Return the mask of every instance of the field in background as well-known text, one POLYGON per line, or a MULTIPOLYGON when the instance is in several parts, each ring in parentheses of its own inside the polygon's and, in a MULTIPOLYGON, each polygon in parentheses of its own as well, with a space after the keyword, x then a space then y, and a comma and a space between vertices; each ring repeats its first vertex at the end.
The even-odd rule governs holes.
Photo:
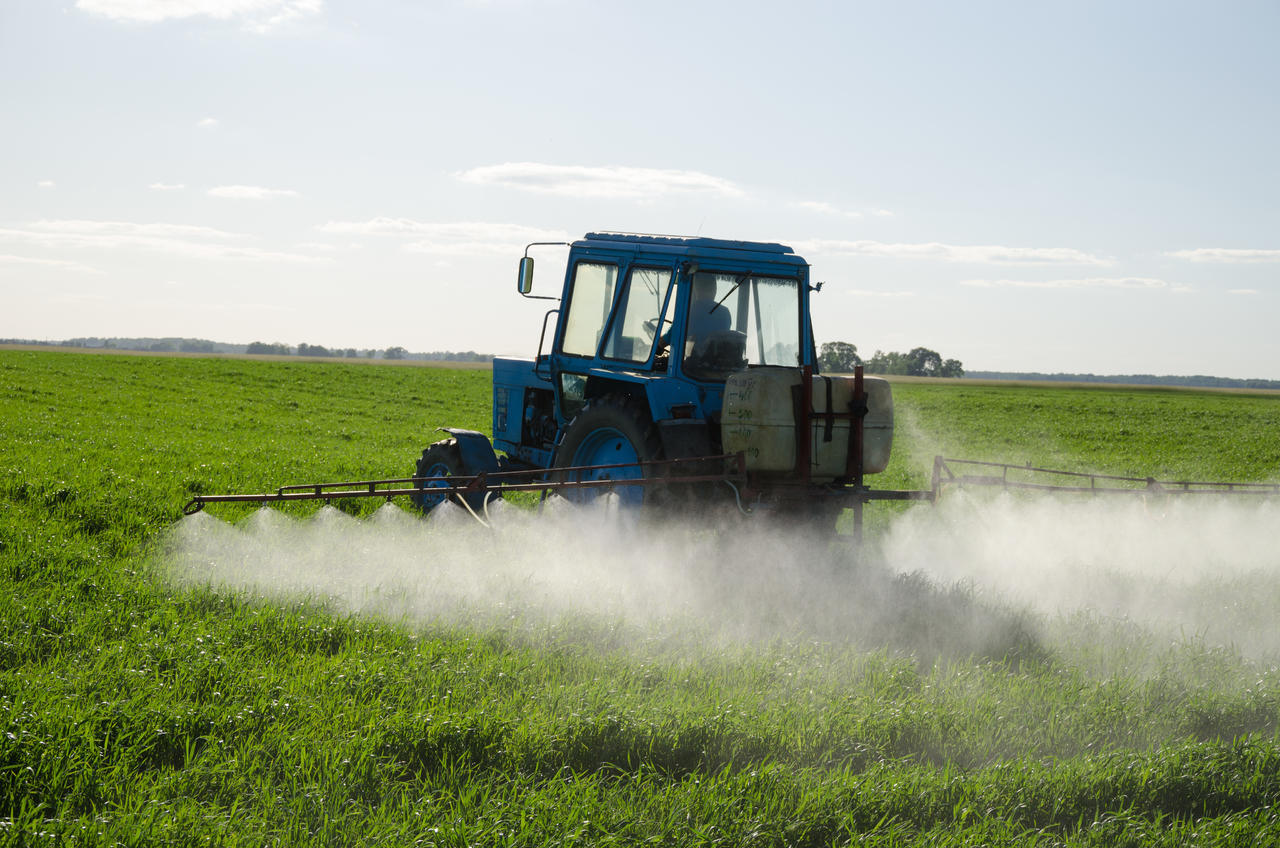
MULTIPOLYGON (((355 614, 318 596, 274 597, 176 582, 163 568, 173 528, 190 493, 270 490, 281 484, 406 474, 440 425, 489 430, 488 370, 381 369, 352 364, 0 351, 0 842, 281 844, 693 844, 754 845, 898 844, 1253 844, 1280 835, 1280 676, 1273 656, 1207 641, 1193 630, 1171 641, 1127 620, 1084 614, 1063 619, 840 547, 812 551, 837 577, 797 574, 796 585, 836 586, 877 599, 837 629, 809 630, 801 605, 766 640, 704 641, 696 623, 547 617, 518 627, 490 614, 398 619, 355 614)), ((875 484, 892 489, 924 486, 934 453, 1154 477, 1277 481, 1280 476, 1280 396, 1212 392, 894 382, 899 427, 893 466, 875 484)), ((1225 615, 1274 617, 1275 572, 1250 582, 1251 611, 1236 592, 1225 615)), ((580 556, 571 520, 541 542, 580 556)), ((431 546, 454 529, 398 528, 431 546)), ((776 601, 789 600, 784 579, 753 566, 744 573, 776 582, 776 601)), ((362 527, 384 518, 375 502, 361 502, 362 527)), ((220 518, 245 520, 250 511, 222 508, 220 518)), ((872 529, 889 536, 892 511, 872 529)))
POLYGON ((237 353, 205 353, 176 351, 160 352, 145 350, 97 347, 89 348, 62 345, 43 345, 8 343, 0 345, 0 351, 16 351, 73 353, 95 355, 194 358, 286 362, 310 362, 385 365, 400 367, 409 366, 446 368, 456 370, 490 370, 490 362, 470 362, 443 360, 368 358, 362 357, 313 356, 237 353))

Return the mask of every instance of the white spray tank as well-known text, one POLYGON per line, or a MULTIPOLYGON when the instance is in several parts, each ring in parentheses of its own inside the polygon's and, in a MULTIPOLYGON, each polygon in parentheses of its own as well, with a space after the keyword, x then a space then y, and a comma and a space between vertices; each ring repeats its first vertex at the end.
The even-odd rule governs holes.
MULTIPOLYGON (((726 453, 744 452, 748 472, 772 474, 793 474, 797 469, 796 392, 802 385, 803 371, 797 368, 765 366, 734 373, 726 381, 721 422, 723 448, 726 453)), ((811 375, 813 413, 810 441, 810 480, 824 483, 847 476, 850 442, 850 419, 823 419, 824 412, 850 413, 854 395, 855 377, 811 375)), ((868 412, 863 419, 863 473, 879 473, 887 469, 891 451, 893 427, 893 408, 890 384, 880 377, 863 377, 868 412)))

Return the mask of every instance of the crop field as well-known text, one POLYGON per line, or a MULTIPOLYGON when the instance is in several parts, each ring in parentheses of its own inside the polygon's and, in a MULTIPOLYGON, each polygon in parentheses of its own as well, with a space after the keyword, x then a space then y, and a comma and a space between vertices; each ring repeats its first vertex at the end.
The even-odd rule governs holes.
MULTIPOLYGON (((864 547, 733 518, 722 531, 668 515, 637 518, 559 504, 497 503, 486 528, 452 507, 421 520, 402 505, 367 500, 263 510, 229 504, 183 518, 191 493, 270 491, 283 484, 405 475, 440 425, 489 430, 488 371, 0 350, 0 844, 949 846, 1268 845, 1280 839, 1280 504, 1253 498, 1058 500, 961 490, 936 507, 871 505, 864 547)), ((898 422, 894 460, 877 487, 924 488, 934 454, 1171 479, 1280 482, 1280 394, 906 382, 894 385, 898 422)))

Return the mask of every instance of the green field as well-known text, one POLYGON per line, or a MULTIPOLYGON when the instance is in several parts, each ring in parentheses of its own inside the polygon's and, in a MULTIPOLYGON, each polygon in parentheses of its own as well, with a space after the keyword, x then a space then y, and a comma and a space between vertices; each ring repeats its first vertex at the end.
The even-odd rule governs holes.
MULTIPOLYGON (((282 484, 404 475, 440 425, 489 430, 489 372, 339 364, 0 351, 0 844, 450 845, 1263 845, 1280 838, 1280 552, 1280 504, 1048 504, 961 493, 942 509, 877 512, 864 550, 735 525, 731 534, 642 522, 607 529, 591 514, 500 509, 491 531, 450 516, 424 523, 371 500, 325 508, 291 505, 287 516, 228 505, 185 520, 180 509, 194 492, 265 491, 282 484)), ((934 453, 1167 478, 1280 481, 1280 395, 1166 390, 897 382, 898 442, 882 487, 923 487, 934 453)))

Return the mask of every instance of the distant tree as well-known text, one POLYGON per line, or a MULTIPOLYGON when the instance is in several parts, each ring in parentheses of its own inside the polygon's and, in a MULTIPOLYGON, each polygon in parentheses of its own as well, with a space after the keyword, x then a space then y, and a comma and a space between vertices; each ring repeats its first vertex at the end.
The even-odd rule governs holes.
POLYGON ((290 351, 289 347, 282 343, 265 343, 256 341, 249 344, 246 349, 246 354, 263 355, 288 355, 290 351))
POLYGON ((907 373, 912 376, 939 376, 942 369, 942 358, 937 352, 921 347, 913 348, 906 356, 908 361, 908 368, 907 373))
POLYGON ((865 362, 865 368, 868 373, 891 375, 907 375, 909 366, 909 362, 906 354, 895 352, 884 352, 877 350, 873 356, 865 362))
POLYGON ((323 346, 317 345, 311 345, 304 343, 300 343, 297 352, 299 356, 326 357, 334 356, 332 352, 323 346))
POLYGON ((372 349, 367 349, 365 352, 365 357, 370 359, 375 358, 376 354, 376 350, 372 349))
POLYGON ((935 351, 922 347, 917 347, 907 353, 878 351, 864 364, 868 373, 892 375, 941 377, 962 377, 964 373, 963 365, 959 360, 951 359, 945 360, 935 351))
POLYGON ((856 345, 841 341, 835 342, 826 342, 821 345, 819 357, 819 366, 822 371, 829 372, 846 372, 851 371, 858 365, 862 364, 862 359, 858 356, 856 345))
POLYGON ((353 348, 349 348, 345 350, 344 355, 347 358, 356 358, 358 355, 358 351, 353 348))
POLYGON ((153 343, 149 346, 149 350, 153 352, 172 352, 176 349, 172 343, 165 341, 158 341, 153 343))
POLYGON ((401 360, 406 358, 408 352, 404 347, 398 346, 394 346, 385 350, 384 354, 384 358, 390 360, 401 360))
POLYGON ((181 352, 200 353, 211 353, 215 352, 215 346, 213 342, 199 339, 184 339, 179 344, 179 349, 181 352))
POLYGON ((452 361, 475 362, 490 362, 494 359, 492 354, 480 353, 473 351, 430 351, 413 354, 414 358, 430 361, 452 361))

